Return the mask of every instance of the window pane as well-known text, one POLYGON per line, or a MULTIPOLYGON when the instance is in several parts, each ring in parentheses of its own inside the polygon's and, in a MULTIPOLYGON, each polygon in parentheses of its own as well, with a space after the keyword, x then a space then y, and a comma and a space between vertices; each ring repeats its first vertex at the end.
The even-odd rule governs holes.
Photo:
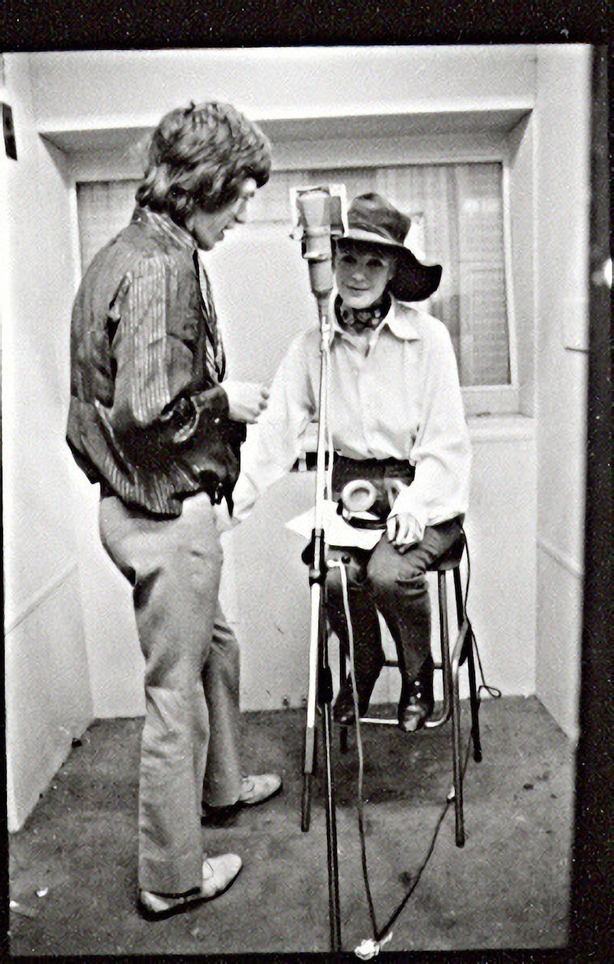
POLYGON ((503 212, 500 165, 459 165, 454 168, 458 201, 460 323, 461 327, 461 367, 464 385, 509 384, 510 380, 504 263, 503 212))
POLYGON ((77 184, 77 198, 79 233, 82 271, 86 270, 95 254, 127 224, 135 205, 135 193, 139 180, 122 180, 107 182, 90 182, 77 184))

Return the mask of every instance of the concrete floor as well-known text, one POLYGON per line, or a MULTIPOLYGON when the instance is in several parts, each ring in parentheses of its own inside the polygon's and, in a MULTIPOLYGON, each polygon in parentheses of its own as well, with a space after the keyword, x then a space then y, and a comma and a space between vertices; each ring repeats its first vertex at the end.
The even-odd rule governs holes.
MULTIPOLYGON (((239 813, 224 826, 203 830, 205 850, 214 853, 232 850, 242 855, 245 866, 236 884, 223 897, 166 922, 146 923, 135 913, 137 772, 140 719, 94 722, 71 755, 23 829, 11 838, 11 953, 23 955, 193 954, 327 951, 329 947, 328 901, 323 780, 315 784, 310 833, 300 831, 301 762, 304 712, 287 710, 245 714, 245 762, 250 773, 276 769, 284 774, 285 792, 263 807, 239 813)), ((479 766, 470 759, 465 786, 467 843, 463 850, 454 846, 454 810, 448 810, 431 859, 416 890, 395 925, 387 951, 558 947, 566 943, 573 786, 572 751, 564 736, 537 700, 516 698, 485 702, 481 708, 484 760, 479 766)), ((421 865, 451 782, 450 732, 449 727, 409 737, 392 727, 364 728, 367 853, 378 926, 382 926, 402 899, 407 881, 421 865)), ((362 879, 355 803, 357 763, 354 750, 341 757, 335 740, 335 761, 343 948, 349 950, 372 935, 362 879)))

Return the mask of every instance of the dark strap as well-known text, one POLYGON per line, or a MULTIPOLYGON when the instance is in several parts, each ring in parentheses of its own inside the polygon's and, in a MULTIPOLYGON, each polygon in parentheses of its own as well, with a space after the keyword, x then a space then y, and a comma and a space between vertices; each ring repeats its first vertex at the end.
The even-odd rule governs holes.
POLYGON ((355 516, 344 514, 344 508, 343 504, 340 500, 337 504, 337 513, 343 518, 346 523, 355 528, 369 530, 382 530, 386 528, 386 521, 383 519, 367 519, 355 516))

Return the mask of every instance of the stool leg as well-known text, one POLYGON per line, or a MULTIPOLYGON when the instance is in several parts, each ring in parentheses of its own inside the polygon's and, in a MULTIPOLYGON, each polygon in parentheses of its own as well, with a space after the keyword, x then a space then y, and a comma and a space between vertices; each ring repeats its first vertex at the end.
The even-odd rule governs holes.
MULTIPOLYGON (((464 846, 465 840, 463 802, 461 726, 459 683, 458 674, 453 674, 451 669, 452 705, 452 732, 455 800, 455 819, 456 845, 460 847, 464 846)), ((458 566, 453 569, 457 623, 459 632, 464 622, 464 605, 460 570, 458 566)))
POLYGON ((447 720, 450 710, 451 688, 451 664, 449 638, 446 574, 445 571, 438 571, 438 599, 439 605, 440 639, 444 707, 443 718, 447 720))
MULTIPOLYGON (((458 566, 453 569, 453 575, 455 591, 455 598, 458 630, 459 632, 464 621, 465 614, 464 609, 464 602, 460 571, 460 567, 458 566)), ((461 654, 461 663, 463 660, 461 654)))
MULTIPOLYGON (((339 676, 340 688, 344 686, 348 677, 348 662, 341 643, 339 641, 339 676)), ((348 726, 339 726, 340 733, 339 735, 340 751, 343 755, 348 752, 348 726)))
POLYGON ((465 842, 463 806, 462 761, 460 705, 458 683, 458 675, 452 681, 452 739, 454 779, 455 829, 456 843, 457 847, 463 847, 465 842))
MULTIPOLYGON (((480 702, 477 692, 475 664, 472 629, 470 628, 466 636, 464 647, 464 651, 461 655, 461 664, 467 658, 470 693, 471 725, 471 735, 473 746, 473 757, 476 762, 481 762, 482 755, 479 726, 479 706, 480 702)), ((464 609, 463 593, 459 566, 453 570, 457 616, 459 629, 465 616, 464 609)))

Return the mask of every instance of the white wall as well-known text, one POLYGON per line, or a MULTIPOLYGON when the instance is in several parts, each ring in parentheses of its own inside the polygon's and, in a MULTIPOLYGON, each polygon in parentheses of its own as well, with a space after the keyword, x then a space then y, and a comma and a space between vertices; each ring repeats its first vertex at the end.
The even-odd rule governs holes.
POLYGON ((538 48, 537 100, 538 128, 537 174, 538 372, 538 520, 537 695, 569 735, 577 736, 577 705, 583 557, 583 544, 587 354, 581 349, 586 347, 587 307, 589 186, 589 111, 590 59, 587 47, 549 45, 538 48))
POLYGON ((19 160, 0 157, 0 192, 3 197, 3 248, 0 268, 3 294, 3 470, 5 589, 5 637, 8 812, 10 830, 20 825, 69 751, 72 737, 80 735, 93 716, 81 605, 68 454, 64 446, 63 429, 68 393, 66 343, 74 274, 68 189, 61 172, 62 160, 52 148, 53 157, 36 135, 27 56, 7 55, 5 59, 6 86, 1 96, 13 109, 19 160))
POLYGON ((79 520, 76 531, 79 566, 80 593, 87 648, 94 718, 129 717, 144 714, 143 668, 144 664, 138 641, 130 586, 103 550, 98 531, 99 485, 91 485, 76 463, 71 465, 69 471, 73 488, 72 496, 75 515, 79 520))
MULTIPOLYGON (((511 225, 517 265, 522 265, 517 310, 525 339, 539 313, 537 366, 528 362, 522 413, 533 415, 532 372, 537 367, 539 420, 523 417, 474 419, 471 428, 476 454, 472 505, 467 522, 474 563, 470 605, 488 680, 508 693, 538 693, 558 721, 571 733, 575 704, 581 519, 584 357, 565 351, 560 334, 580 317, 585 233, 578 220, 584 210, 586 57, 577 47, 414 47, 65 53, 8 56, 8 100, 15 108, 20 161, 1 160, 13 229, 3 266, 10 297, 5 336, 5 537, 7 544, 7 676, 11 681, 8 718, 14 812, 25 813, 37 795, 37 766, 46 780, 68 744, 55 739, 60 726, 76 730, 91 717, 142 713, 141 666, 128 588, 97 544, 96 490, 79 475, 63 446, 70 305, 76 285, 76 221, 71 190, 33 130, 80 135, 94 129, 143 129, 155 123, 166 109, 193 98, 227 98, 256 119, 408 113, 533 109, 533 115, 518 132, 515 194, 534 177, 539 207, 527 195, 526 210, 511 225), (536 566, 538 562, 540 599, 536 633, 536 566), (89 665, 94 707, 86 693, 89 665), (42 721, 37 708, 52 708, 42 721), (38 753, 44 743, 54 752, 38 753)), ((282 483, 228 541, 224 599, 244 649, 243 702, 246 709, 299 703, 304 695, 308 589, 294 538, 280 522, 309 503, 310 477, 295 476, 282 483)), ((240 340, 229 348, 245 371, 256 359, 242 360, 240 340)), ((134 157, 125 156, 127 173, 133 173, 134 157)))
MULTIPOLYGON (((228 99, 257 119, 390 114, 530 109, 534 100, 536 47, 361 48, 73 53, 35 54, 31 57, 40 127, 48 132, 81 134, 92 129, 143 129, 157 121, 163 111, 193 97, 228 99), (124 93, 131 90, 129 111, 124 93)), ((467 522, 474 560, 471 605, 489 679, 508 693, 534 693, 535 547, 535 422, 520 417, 475 420, 476 464, 472 510, 467 522)), ((249 522, 228 539, 223 599, 244 648, 243 704, 246 709, 300 704, 305 688, 304 650, 308 633, 308 592, 296 537, 285 531, 280 521, 309 504, 310 477, 294 477, 278 485, 249 522)), ((87 629, 96 714, 116 715, 118 703, 135 713, 143 707, 137 691, 143 664, 134 641, 128 589, 87 537, 80 537, 81 552, 89 554, 84 567, 84 614, 93 613, 87 629)), ((258 340, 228 329, 229 357, 244 377, 270 376, 271 359, 258 350, 258 340)), ((526 235, 532 231, 531 213, 521 212, 512 226, 525 244, 517 246, 525 284, 520 286, 520 324, 529 329, 533 321, 531 258, 526 255, 526 235)), ((532 135, 518 138, 519 159, 513 193, 531 198, 532 135)), ((231 249, 215 251, 211 259, 221 315, 232 306, 232 286, 222 274, 231 249)), ((532 371, 527 374, 528 396, 522 411, 531 411, 532 371)), ((128 174, 134 174, 134 156, 119 157, 128 174)), ((83 526, 94 532, 93 518, 85 513, 83 526)), ((254 316, 260 294, 254 291, 254 316)))
POLYGON ((220 50, 119 51, 33 54, 32 59, 39 123, 47 130, 86 130, 90 128, 122 128, 154 126, 164 111, 191 100, 217 99, 230 101, 254 119, 317 117, 388 113, 414 113, 452 110, 491 109, 533 103, 536 48, 530 45, 495 46, 409 47, 400 46, 354 47, 255 48, 220 50))

